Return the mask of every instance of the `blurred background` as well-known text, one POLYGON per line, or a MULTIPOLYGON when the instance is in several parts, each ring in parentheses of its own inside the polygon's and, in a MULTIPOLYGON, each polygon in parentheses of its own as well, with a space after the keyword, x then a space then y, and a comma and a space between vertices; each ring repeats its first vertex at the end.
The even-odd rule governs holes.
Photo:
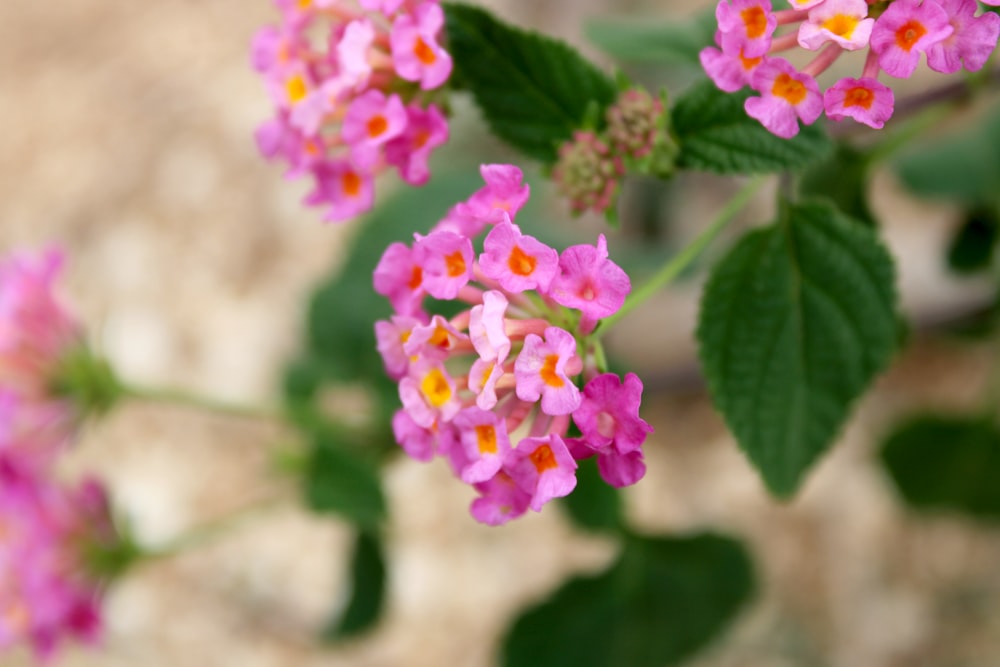
MULTIPOLYGON (((259 27, 278 19, 269 0, 61 0, 56 3, 5 2, 0 18, 0 249, 60 245, 69 253, 65 290, 95 342, 125 376, 144 384, 186 387, 237 402, 277 405, 284 365, 298 352, 309 292, 343 261, 358 224, 323 225, 318 212, 299 205, 307 184, 283 180, 281 168, 257 157, 252 130, 270 114, 267 95, 248 63, 248 42, 259 27)), ((657 429, 646 445, 649 475, 625 494, 629 517, 641 532, 715 531, 739 537, 752 549, 759 591, 717 642, 686 663, 698 667, 991 667, 1000 661, 1000 532, 956 515, 917 516, 906 510, 874 458, 878 443, 901 417, 932 405, 962 410, 979 402, 994 355, 990 342, 962 342, 932 334, 945 322, 988 304, 993 288, 988 278, 957 278, 945 269, 942 253, 961 220, 958 208, 910 199, 888 170, 877 173, 870 198, 898 264, 904 310, 915 324, 908 348, 859 404, 835 448, 817 466, 792 502, 772 501, 717 417, 699 379, 692 337, 700 286, 684 282, 623 322, 610 340, 613 353, 645 379, 644 417, 657 429)), ((241 506, 262 507, 227 533, 178 558, 142 564, 108 592, 104 643, 95 650, 66 645, 55 664, 71 666, 336 665, 346 667, 492 666, 502 633, 518 610, 542 599, 571 573, 599 571, 614 559, 614 542, 576 531, 554 506, 498 529, 477 525, 466 512, 472 494, 438 461, 428 466, 400 458, 387 468, 389 584, 384 619, 374 631, 353 641, 322 647, 316 637, 348 597, 344 578, 352 536, 347 526, 302 510, 295 484, 274 472, 275 451, 292 435, 277 426, 159 406, 129 404, 88 428, 65 471, 69 478, 90 470, 108 481, 115 500, 144 544, 156 545, 241 506)), ((584 40, 581 24, 610 16, 685 17, 710 3, 592 0, 495 0, 489 4, 503 19, 561 36, 604 64, 611 63, 584 40)), ((623 230, 610 242, 625 245, 647 235, 638 217, 669 217, 668 249, 705 223, 735 188, 730 180, 687 176, 650 209, 650 184, 630 184, 623 206, 623 230)), ((471 105, 459 105, 451 149, 437 164, 515 159, 488 139, 471 105)), ((544 216, 565 226, 566 211, 535 174, 530 180, 544 216)), ((772 212, 769 195, 751 205, 746 223, 765 221, 772 212)), ((591 238, 603 229, 601 220, 584 218, 574 224, 591 238)), ((14 652, 2 664, 31 665, 28 652, 14 652)), ((380 199, 396 184, 392 177, 379 184, 380 199)), ((941 79, 908 82, 916 91, 941 79)))

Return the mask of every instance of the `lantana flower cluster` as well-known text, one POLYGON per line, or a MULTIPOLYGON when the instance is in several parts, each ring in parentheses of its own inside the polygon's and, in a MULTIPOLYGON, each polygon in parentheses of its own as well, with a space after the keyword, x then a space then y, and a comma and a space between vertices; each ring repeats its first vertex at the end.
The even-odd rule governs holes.
MULTIPOLYGON (((880 130, 892 115, 895 102, 892 88, 879 80, 881 72, 896 78, 909 78, 916 70, 923 53, 930 68, 940 73, 981 70, 995 47, 1000 33, 1000 16, 990 11, 980 12, 977 0, 890 0, 886 2, 867 2, 863 0, 789 0, 791 8, 774 11, 770 0, 720 0, 716 10, 718 29, 715 40, 717 47, 708 47, 699 54, 704 70, 720 89, 731 93, 748 85, 760 94, 745 101, 746 112, 775 134, 788 139, 799 132, 799 119, 808 126, 824 113, 833 120, 851 119, 880 130), (845 52, 868 50, 860 78, 843 77, 823 91, 815 80, 845 52), (798 69, 776 54, 797 47, 819 52, 807 65, 798 69)), ((999 6, 1000 0, 983 0, 985 4, 999 6)))
POLYGON ((88 559, 117 542, 104 489, 97 481, 87 480, 75 488, 66 486, 55 479, 54 466, 74 436, 82 415, 79 406, 57 389, 66 364, 72 365, 83 345, 80 326, 57 299, 55 288, 64 258, 57 250, 39 254, 15 254, 0 262, 0 649, 22 642, 30 642, 41 657, 49 656, 63 635, 89 641, 96 638, 100 629, 99 603, 102 583, 88 559))
POLYGON ((333 222, 348 219, 372 208, 375 175, 393 166, 407 183, 421 186, 429 177, 428 161, 433 150, 448 141, 449 129, 445 114, 433 100, 451 73, 452 59, 438 42, 445 18, 437 0, 275 0, 282 14, 281 25, 262 28, 253 40, 252 63, 265 80, 277 114, 257 130, 257 144, 265 157, 288 163, 288 177, 311 176, 315 184, 305 203, 326 208, 325 219, 333 222))
POLYGON ((623 379, 603 371, 603 353, 595 332, 600 321, 618 311, 631 289, 628 275, 610 259, 603 234, 594 245, 573 245, 560 253, 520 230, 513 220, 530 195, 517 166, 485 165, 480 170, 487 185, 457 206, 426 236, 416 234, 413 244, 392 243, 374 271, 374 288, 391 302, 396 313, 375 325, 378 347, 388 374, 398 382, 402 407, 392 419, 397 443, 414 459, 426 461, 437 455, 447 459, 457 477, 478 491, 470 511, 477 521, 498 526, 531 510, 540 511, 549 500, 569 494, 575 488, 577 460, 594 456, 603 479, 616 488, 633 484, 645 474, 642 446, 651 427, 638 416, 643 383, 631 372, 623 379), (459 313, 449 318, 424 309, 427 297, 463 304, 459 313), (476 253, 474 241, 485 231, 481 252, 476 253), (570 435, 571 421, 579 431, 578 438, 570 435))

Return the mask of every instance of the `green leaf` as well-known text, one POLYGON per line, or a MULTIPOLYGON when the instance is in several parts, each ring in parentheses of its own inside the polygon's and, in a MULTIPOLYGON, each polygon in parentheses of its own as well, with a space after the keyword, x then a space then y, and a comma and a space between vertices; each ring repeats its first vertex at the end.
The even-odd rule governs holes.
POLYGON ((869 181, 870 161, 867 153, 841 143, 827 159, 811 166, 802 174, 799 187, 800 194, 810 197, 827 199, 849 217, 872 227, 877 225, 868 201, 867 188, 869 181))
POLYGON ((492 130, 500 137, 528 155, 546 163, 556 161, 558 145, 571 138, 573 131, 582 126, 589 105, 595 102, 601 112, 614 101, 617 91, 613 80, 563 42, 504 24, 483 9, 460 4, 444 4, 448 44, 459 79, 472 93, 492 130))
POLYGON ((618 532, 624 527, 620 492, 602 479, 596 464, 596 457, 578 461, 577 478, 577 485, 573 492, 562 500, 561 505, 576 525, 587 530, 618 532))
POLYGON ((698 330, 700 355, 712 397, 745 453, 759 470, 768 488, 777 496, 789 496, 798 489, 804 473, 829 446, 847 416, 852 403, 864 391, 874 376, 886 366, 897 346, 899 330, 892 258, 871 230, 846 218, 826 203, 807 203, 785 207, 777 223, 746 235, 713 270, 702 299, 698 330))
POLYGON ((374 529, 386 515, 386 504, 377 469, 361 453, 350 450, 326 434, 317 434, 308 464, 305 485, 306 504, 315 511, 336 513, 362 528, 374 529))
POLYGON ((989 420, 971 417, 925 415, 913 419, 896 430, 885 442, 881 452, 881 459, 903 497, 911 507, 923 510, 955 510, 991 520, 1000 520, 1000 431, 989 420))
POLYGON ((995 110, 968 129, 921 145, 912 147, 894 162, 898 174, 905 185, 919 197, 954 200, 973 207, 996 203, 1000 189, 1000 155, 996 149, 1000 139, 1000 110, 995 110))
POLYGON ((707 644, 725 628, 754 591, 752 565, 741 543, 711 534, 683 538, 633 538, 628 541, 618 562, 601 575, 571 579, 546 602, 526 611, 514 624, 504 640, 502 664, 508 667, 660 667, 676 664, 707 644))
POLYGON ((665 23, 648 19, 618 19, 604 18, 588 21, 585 26, 585 36, 596 46, 612 57, 628 62, 664 64, 683 64, 700 67, 699 53, 703 48, 712 45, 717 25, 714 10, 705 10, 684 21, 665 23))
POLYGON ((949 267, 958 274, 969 274, 984 270, 991 266, 997 240, 1000 235, 1000 222, 997 218, 997 212, 989 207, 981 207, 967 211, 964 221, 949 245, 947 258, 949 267))
POLYGON ((704 81, 691 89, 678 100, 673 110, 673 127, 681 150, 677 165, 683 168, 705 170, 724 174, 776 172, 799 169, 825 158, 832 151, 832 144, 822 129, 817 125, 802 127, 798 135, 791 139, 783 139, 772 134, 744 111, 744 101, 750 96, 749 92, 727 93, 720 90, 710 81, 704 81))
POLYGON ((384 602, 386 583, 386 567, 382 540, 377 534, 363 531, 358 534, 351 564, 350 598, 345 610, 323 633, 323 639, 333 641, 356 636, 372 628, 380 617, 384 602))

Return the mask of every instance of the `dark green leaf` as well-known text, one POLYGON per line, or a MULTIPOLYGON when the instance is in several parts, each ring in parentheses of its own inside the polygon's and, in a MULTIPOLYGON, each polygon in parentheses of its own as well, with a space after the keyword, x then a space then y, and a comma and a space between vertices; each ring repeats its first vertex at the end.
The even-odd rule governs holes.
POLYGON ((371 628, 378 620, 381 614, 384 600, 386 583, 386 569, 383 545, 380 537, 373 533, 363 531, 358 534, 351 565, 350 596, 348 604, 343 614, 324 631, 323 638, 327 640, 336 640, 355 636, 371 628))
POLYGON ((703 48, 712 45, 717 24, 713 10, 706 10, 686 20, 668 23, 663 23, 655 19, 615 19, 605 18, 588 21, 585 27, 585 34, 592 43, 613 57, 626 62, 686 64, 700 67, 698 54, 703 48))
POLYGON ((709 534, 685 538, 630 538, 619 561, 602 575, 571 579, 546 602, 525 612, 508 632, 503 645, 503 665, 509 667, 663 667, 679 663, 721 633, 752 593, 754 586, 752 566, 741 543, 709 534))
POLYGON ((1000 153, 995 149, 1000 141, 1000 112, 995 111, 968 129, 910 149, 895 161, 897 171, 903 182, 918 196, 954 200, 970 206, 979 206, 996 202, 1000 191, 1000 153))
POLYGON ((918 509, 951 509, 993 520, 1000 519, 1000 435, 995 425, 988 420, 969 417, 928 415, 919 417, 902 426, 887 439, 881 453, 882 461, 907 503, 918 509))
POLYGON ((460 81, 471 91, 491 128, 500 137, 530 156, 547 163, 555 162, 558 144, 571 138, 573 131, 581 127, 588 108, 594 102, 602 112, 618 94, 613 80, 581 56, 565 43, 504 24, 483 9, 460 4, 445 4, 448 43, 460 81))
POLYGON ((804 473, 831 444, 855 399, 859 397, 876 374, 885 367, 897 346, 899 330, 892 259, 872 231, 847 219, 827 204, 810 203, 785 207, 777 224, 749 233, 714 269, 702 298, 698 330, 700 354, 713 400, 771 492, 787 497, 798 489, 804 473))
POLYGON ((966 274, 987 269, 991 265, 997 240, 1000 235, 1000 222, 995 211, 988 207, 968 210, 962 225, 950 243, 948 251, 948 264, 955 272, 966 274))
POLYGON ((743 104, 750 92, 726 93, 720 90, 710 81, 704 81, 691 89, 678 100, 673 110, 673 127, 681 150, 677 165, 683 168, 705 170, 723 174, 775 172, 798 169, 823 159, 831 152, 832 144, 822 129, 817 125, 803 127, 797 136, 791 139, 783 139, 772 134, 757 121, 746 114, 743 104))
POLYGON ((562 505, 572 520, 579 526, 587 530, 606 531, 620 531, 623 525, 620 491, 608 484, 601 478, 596 463, 596 457, 578 461, 577 486, 571 494, 563 499, 562 505))
POLYGON ((336 513, 362 528, 375 528, 386 514, 386 504, 377 470, 370 462, 359 453, 345 447, 327 434, 317 434, 308 466, 305 484, 306 503, 315 511, 336 513))
POLYGON ((875 226, 876 222, 868 202, 867 189, 870 163, 868 154, 845 144, 838 144, 835 151, 825 160, 811 166, 802 174, 800 182, 800 193, 804 196, 827 199, 849 217, 870 226, 875 226))

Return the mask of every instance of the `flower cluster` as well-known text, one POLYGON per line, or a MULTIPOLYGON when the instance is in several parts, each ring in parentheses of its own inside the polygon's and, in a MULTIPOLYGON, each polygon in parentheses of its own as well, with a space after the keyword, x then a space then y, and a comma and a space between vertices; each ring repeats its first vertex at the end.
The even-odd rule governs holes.
POLYGON ((672 173, 676 148, 669 136, 666 125, 669 117, 663 101, 641 88, 631 88, 622 92, 605 113, 606 126, 602 132, 579 130, 559 148, 557 162, 553 169, 552 178, 561 194, 568 199, 572 214, 579 214, 589 210, 608 213, 612 217, 621 182, 627 170, 664 177, 672 173))
POLYGON ((77 489, 67 489, 53 480, 52 471, 59 453, 66 449, 86 408, 59 390, 66 367, 74 365, 84 349, 80 327, 58 300, 54 289, 62 264, 62 254, 52 251, 38 256, 17 253, 0 263, 0 648, 22 641, 31 642, 40 656, 47 656, 63 634, 91 641, 100 629, 99 607, 100 581, 86 562, 91 554, 103 553, 104 546, 117 543, 104 493, 98 482, 88 480, 77 489))
MULTIPOLYGON (((720 89, 731 93, 748 84, 761 95, 749 98, 745 104, 746 111, 774 134, 788 139, 799 132, 798 120, 810 125, 824 113, 833 120, 852 119, 878 129, 892 116, 895 101, 892 89, 877 79, 882 71, 895 78, 908 78, 913 74, 923 53, 930 68, 943 73, 980 70, 994 49, 1000 34, 1000 16, 992 12, 979 13, 977 0, 890 0, 882 3, 863 0, 789 0, 792 8, 772 12, 771 0, 720 0, 716 10, 718 25, 716 47, 708 47, 699 54, 704 69, 720 89), (831 66, 843 52, 869 49, 860 78, 844 77, 822 92, 815 78, 831 66), (820 53, 799 71, 786 60, 773 55, 797 46, 820 53), (780 26, 796 26, 782 35, 775 34, 780 26)), ((1000 6, 1000 0, 984 0, 985 4, 1000 6)))
POLYGON ((310 174, 315 184, 305 203, 328 208, 324 218, 333 221, 345 220, 372 208, 375 175, 393 165, 408 184, 421 185, 429 178, 428 160, 434 148, 446 143, 450 130, 440 107, 430 103, 431 91, 441 86, 451 74, 452 60, 437 41, 445 17, 435 0, 275 0, 284 18, 280 26, 267 26, 257 33, 252 46, 252 63, 265 80, 276 108, 276 115, 256 132, 259 149, 267 158, 284 160, 289 166, 288 177, 310 174))
POLYGON ((375 323, 376 337, 387 373, 398 382, 403 408, 396 413, 392 425, 398 443, 412 457, 425 462, 437 454, 448 459, 456 475, 480 494, 470 507, 474 518, 495 526, 570 493, 576 485, 577 460, 595 455, 603 479, 618 488, 638 481, 645 473, 642 445, 651 429, 638 415, 643 383, 633 373, 622 379, 603 370, 603 352, 594 333, 600 320, 618 311, 630 290, 629 277, 609 258, 603 234, 595 245, 573 245, 560 253, 521 231, 513 219, 530 195, 519 168, 509 165, 486 165, 480 170, 487 185, 453 209, 427 236, 416 235, 414 244, 390 244, 374 272, 375 290, 389 299, 396 313, 388 320, 375 323), (425 297, 465 304, 464 310, 449 319, 424 310, 425 297), (473 240, 488 229, 479 255, 474 253, 473 240), (569 437, 571 418, 581 436, 569 437))

